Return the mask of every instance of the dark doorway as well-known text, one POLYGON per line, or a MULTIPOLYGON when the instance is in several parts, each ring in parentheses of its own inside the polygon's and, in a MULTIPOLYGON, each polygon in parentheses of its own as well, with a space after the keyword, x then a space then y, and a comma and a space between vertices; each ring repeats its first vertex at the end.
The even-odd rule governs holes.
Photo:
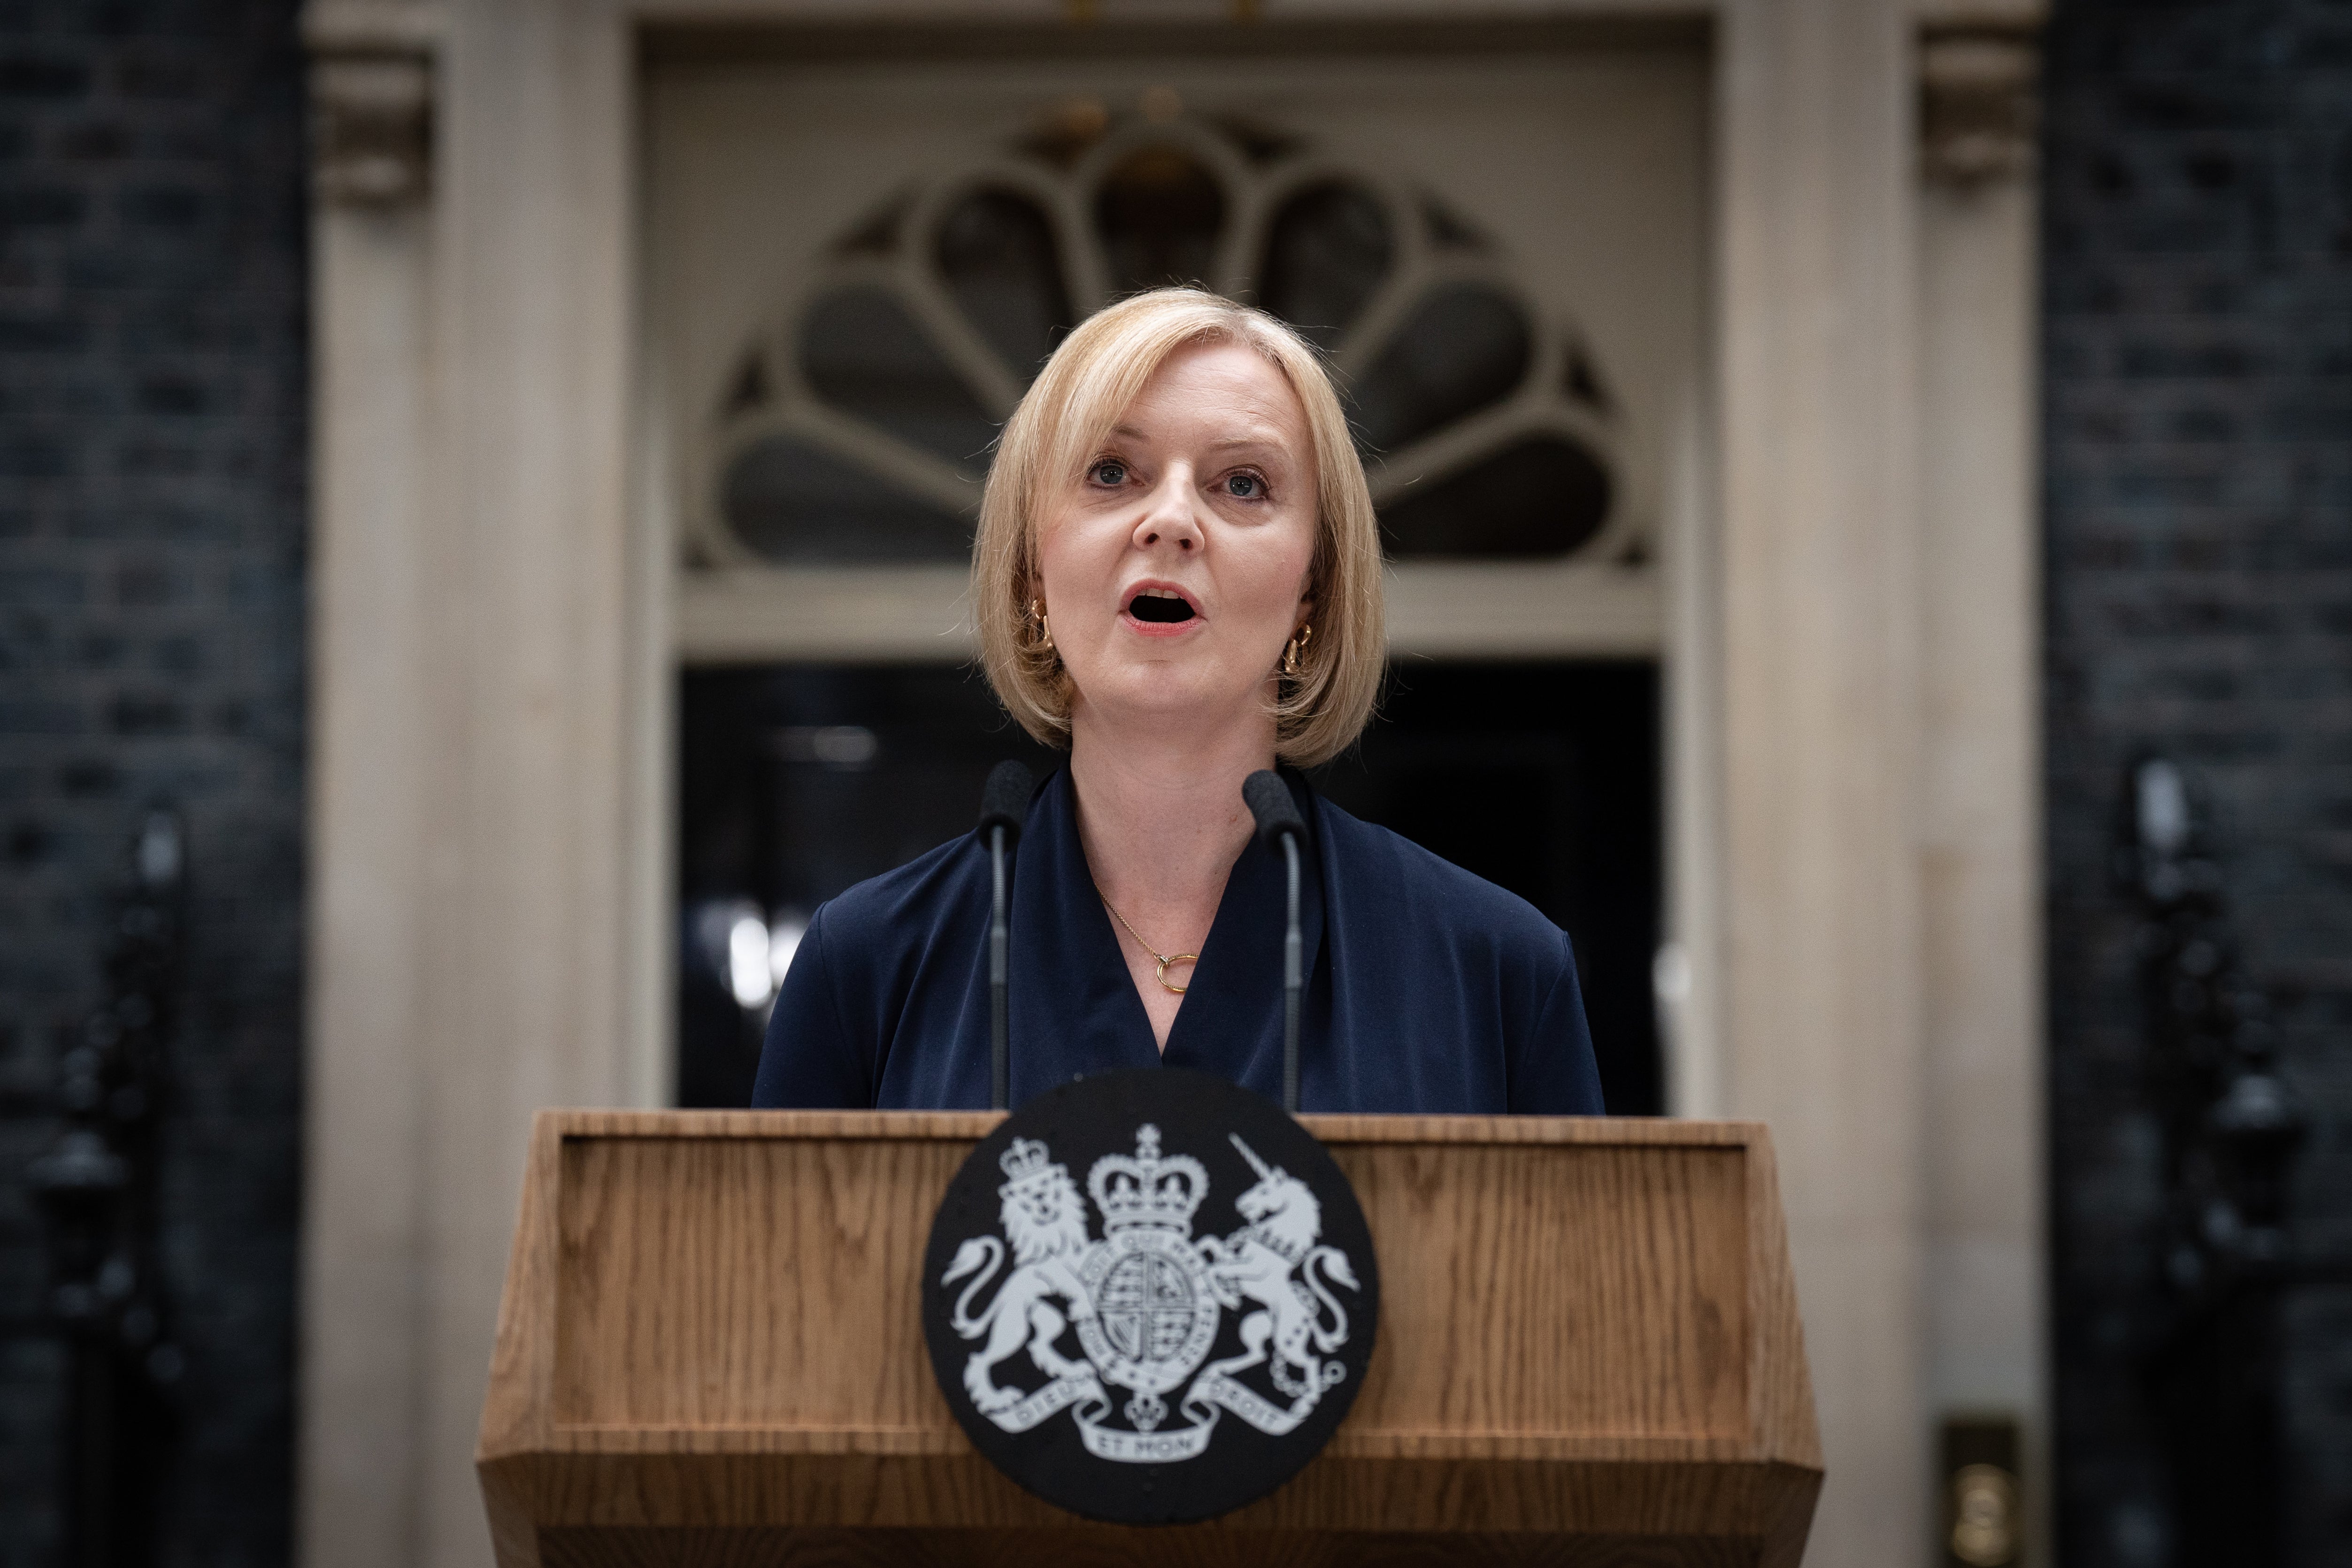
MULTIPOLYGON (((1012 755, 1044 772, 1058 760, 1013 726, 973 670, 940 666, 778 666, 687 671, 681 686, 677 1100, 684 1107, 746 1104, 771 986, 809 912, 826 899, 969 829, 988 768, 1012 755)), ((1527 898, 1569 932, 1576 951, 1609 1105, 1618 1114, 1656 1114, 1662 1104, 1651 973, 1660 913, 1660 773, 1657 668, 1648 662, 1413 663, 1394 667, 1384 710, 1357 750, 1315 774, 1332 800, 1527 898)))
POLYGON ((1414 660, 1394 664, 1381 715, 1356 750, 1318 771, 1315 781, 1336 803, 1525 898, 1569 933, 1576 956, 1608 1108, 1614 1114, 1659 1115, 1663 1096, 1652 973, 1661 930, 1661 769, 1657 666, 1649 662, 1444 663, 1414 660))

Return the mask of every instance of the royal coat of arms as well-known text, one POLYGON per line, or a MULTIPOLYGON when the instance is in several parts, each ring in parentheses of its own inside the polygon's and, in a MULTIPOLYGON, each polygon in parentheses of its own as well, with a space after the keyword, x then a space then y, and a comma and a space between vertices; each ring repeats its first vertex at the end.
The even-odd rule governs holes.
POLYGON ((975 1412, 1005 1434, 1024 1433, 1068 1410, 1089 1454, 1112 1462, 1160 1465, 1205 1454, 1225 1414, 1272 1437, 1293 1434, 1349 1371, 1338 1353, 1350 1342, 1349 1303, 1363 1292, 1349 1254, 1322 1240, 1322 1205, 1308 1183, 1264 1160, 1235 1132, 1225 1136, 1257 1178, 1231 1200, 1239 1225, 1224 1236, 1193 1237, 1194 1220, 1213 1195, 1202 1160, 1162 1151, 1160 1127, 1149 1121, 1134 1127, 1134 1152, 1095 1159, 1083 1191, 1044 1142, 1017 1137, 1000 1153, 1000 1231, 962 1239, 938 1283, 954 1293, 949 1323, 970 1349, 961 1381, 975 1412), (1023 1360, 1046 1381, 1025 1389, 1005 1378, 1023 1360), (1238 1314, 1229 1353, 1213 1359, 1227 1312, 1238 1314))

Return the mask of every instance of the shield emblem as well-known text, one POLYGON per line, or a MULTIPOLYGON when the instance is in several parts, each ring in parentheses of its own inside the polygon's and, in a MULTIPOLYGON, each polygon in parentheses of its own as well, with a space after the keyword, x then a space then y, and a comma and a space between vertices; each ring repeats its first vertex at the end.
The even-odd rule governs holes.
POLYGON ((1078 1270, 1096 1311, 1078 1324, 1079 1338, 1104 1380, 1144 1394, 1160 1394, 1179 1386, 1199 1366, 1214 1342, 1219 1315, 1202 1258, 1186 1237, 1169 1231, 1132 1230, 1118 1234, 1093 1247, 1078 1270))
POLYGON ((1196 1297, 1181 1269, 1164 1258, 1140 1252, 1120 1261, 1104 1279, 1095 1299, 1097 1315, 1111 1343, 1132 1361, 1157 1363, 1172 1361, 1191 1333, 1196 1297))

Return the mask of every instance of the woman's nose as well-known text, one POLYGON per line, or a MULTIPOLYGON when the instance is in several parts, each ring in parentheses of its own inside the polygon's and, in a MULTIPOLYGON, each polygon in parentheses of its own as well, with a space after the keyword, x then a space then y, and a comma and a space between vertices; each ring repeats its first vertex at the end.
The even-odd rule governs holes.
POLYGON ((1148 500, 1146 511, 1135 530, 1134 542, 1139 548, 1149 548, 1165 542, 1182 552, 1193 551, 1203 542, 1192 508, 1190 478, 1181 472, 1171 472, 1148 500))

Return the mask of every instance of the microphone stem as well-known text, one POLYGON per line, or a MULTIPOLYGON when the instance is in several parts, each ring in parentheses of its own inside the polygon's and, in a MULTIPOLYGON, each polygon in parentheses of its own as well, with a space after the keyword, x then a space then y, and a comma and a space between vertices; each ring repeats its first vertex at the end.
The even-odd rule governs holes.
POLYGON ((1300 1054, 1299 1040, 1302 986, 1302 942, 1300 931, 1300 859, 1296 833, 1285 832, 1282 837, 1286 869, 1286 927, 1285 942, 1284 1008, 1284 1108, 1296 1116, 1299 1108, 1300 1054))
POLYGON ((1005 829, 1001 824, 990 829, 992 893, 989 944, 991 1055, 991 1105, 995 1110, 1009 1110, 1009 1072, 1008 932, 1004 844, 1005 829))

